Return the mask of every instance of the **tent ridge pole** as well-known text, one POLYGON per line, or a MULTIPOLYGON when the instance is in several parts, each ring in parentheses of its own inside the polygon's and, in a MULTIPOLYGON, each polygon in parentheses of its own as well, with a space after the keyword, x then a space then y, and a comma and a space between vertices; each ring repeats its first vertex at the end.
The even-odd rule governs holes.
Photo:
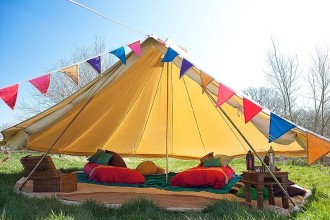
MULTIPOLYGON (((278 185, 282 191, 288 198, 290 201, 294 206, 295 207, 296 205, 289 195, 288 194, 286 190, 284 189, 282 185, 278 180, 270 169, 264 162, 257 153, 253 147, 247 139, 234 123, 223 109, 220 106, 218 107, 221 111, 226 117, 237 131, 241 136, 247 144, 257 157, 259 160, 264 166, 267 170, 278 185)), ((212 99, 214 103, 216 103, 215 99, 211 96, 208 90, 205 90, 207 95, 212 99)))

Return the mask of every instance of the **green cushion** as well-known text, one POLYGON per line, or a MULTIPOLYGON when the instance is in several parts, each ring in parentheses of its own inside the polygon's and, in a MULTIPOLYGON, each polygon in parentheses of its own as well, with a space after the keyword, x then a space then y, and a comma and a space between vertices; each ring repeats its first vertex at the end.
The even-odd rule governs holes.
POLYGON ((96 162, 94 163, 100 164, 107 165, 112 156, 113 155, 105 152, 102 152, 99 156, 96 162))
POLYGON ((203 163, 203 167, 218 167, 220 166, 220 162, 219 158, 209 158, 205 159, 203 163))
POLYGON ((91 162, 96 163, 96 162, 98 159, 101 153, 104 153, 104 151, 99 149, 98 148, 97 152, 96 152, 91 156, 87 159, 90 163, 91 162))
MULTIPOLYGON (((252 187, 250 187, 250 195, 252 200, 257 200, 257 192, 256 188, 252 187)), ((242 187, 237 191, 236 196, 243 198, 245 198, 245 188, 244 186, 242 187)), ((267 200, 268 198, 268 190, 264 187, 262 190, 263 196, 263 200, 267 200)))

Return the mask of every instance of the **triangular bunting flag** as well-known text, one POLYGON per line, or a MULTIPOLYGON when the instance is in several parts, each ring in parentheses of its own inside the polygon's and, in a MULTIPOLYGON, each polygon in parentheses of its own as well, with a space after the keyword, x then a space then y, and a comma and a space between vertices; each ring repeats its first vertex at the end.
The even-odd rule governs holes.
POLYGON ((166 46, 166 43, 164 41, 159 38, 156 40, 164 46, 166 46))
POLYGON ((202 85, 201 84, 202 88, 202 93, 204 93, 205 89, 207 88, 205 87, 215 79, 213 78, 207 74, 203 72, 200 72, 201 83, 202 85))
POLYGON ((271 112, 270 119, 269 141, 270 144, 272 142, 281 136, 288 131, 295 127, 295 125, 294 125, 282 118, 272 113, 271 112))
POLYGON ((78 66, 77 64, 72 66, 59 70, 61 71, 59 72, 61 72, 68 76, 69 77, 78 85, 78 76, 79 78, 78 70, 78 66))
POLYGON ((243 97, 243 105, 244 113, 245 123, 247 123, 249 121, 263 109, 258 105, 254 103, 248 99, 243 97))
POLYGON ((188 61, 189 60, 183 59, 180 71, 180 79, 188 70, 189 69, 194 65, 192 64, 188 61))
POLYGON ((311 165, 318 160, 318 159, 327 154, 330 152, 330 143, 318 137, 317 136, 307 132, 307 151, 308 165, 311 165))
POLYGON ((133 52, 139 56, 143 55, 142 54, 140 43, 140 41, 137 41, 133 43, 128 45, 129 48, 132 49, 133 52))
POLYGON ((87 63, 89 63, 100 75, 101 73, 101 57, 99 56, 88 60, 87 59, 87 63))
POLYGON ((171 48, 169 47, 163 59, 162 58, 162 62, 171 62, 177 55, 178 57, 178 53, 171 48))
POLYGON ((225 86, 221 84, 219 84, 218 95, 218 99, 216 105, 216 107, 218 107, 228 100, 229 99, 234 95, 235 95, 235 92, 231 90, 225 86))
POLYGON ((50 84, 50 74, 46 74, 46 75, 36 78, 35 78, 31 80, 28 81, 35 86, 43 95, 46 95, 50 84))
POLYGON ((13 111, 16 103, 18 91, 19 84, 16 84, 14 85, 0 89, 0 96, 3 101, 4 101, 13 111))
POLYGON ((114 55, 121 60, 121 62, 125 64, 126 66, 126 59, 125 50, 123 46, 119 48, 117 48, 117 49, 110 52, 110 53, 114 55))

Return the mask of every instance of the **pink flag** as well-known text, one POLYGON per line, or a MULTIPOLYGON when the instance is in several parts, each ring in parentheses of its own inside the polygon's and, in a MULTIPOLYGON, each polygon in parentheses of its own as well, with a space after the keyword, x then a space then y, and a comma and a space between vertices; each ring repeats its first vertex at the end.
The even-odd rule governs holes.
POLYGON ((17 97, 19 84, 15 84, 15 85, 7 87, 0 89, 0 96, 3 101, 13 110, 15 106, 17 97))
POLYGON ((229 99, 236 93, 234 92, 225 86, 221 84, 219 84, 218 95, 218 99, 216 105, 216 107, 218 107, 228 100, 229 99))
POLYGON ((50 74, 46 74, 46 75, 36 78, 35 78, 31 80, 28 81, 35 86, 43 95, 46 95, 47 91, 49 87, 50 81, 50 74))
POLYGON ((245 98, 243 98, 243 107, 244 111, 245 123, 246 123, 252 119, 255 115, 259 113, 262 109, 260 106, 245 98))
POLYGON ((143 55, 142 54, 140 43, 140 41, 137 41, 133 43, 128 45, 129 48, 133 50, 132 51, 138 55, 139 56, 143 55))

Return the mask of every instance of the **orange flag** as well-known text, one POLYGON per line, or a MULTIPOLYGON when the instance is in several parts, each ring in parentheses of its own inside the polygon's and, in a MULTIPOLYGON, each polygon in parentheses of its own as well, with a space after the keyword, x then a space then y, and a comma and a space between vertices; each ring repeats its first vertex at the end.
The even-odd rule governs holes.
POLYGON ((71 66, 60 70, 60 72, 64 73, 66 75, 69 77, 78 85, 78 76, 79 78, 78 71, 78 64, 71 66))
POLYGON ((229 99, 236 93, 234 92, 233 91, 222 84, 219 84, 218 95, 218 99, 216 105, 216 107, 218 107, 228 100, 229 99))
POLYGON ((330 151, 330 142, 329 142, 318 137, 317 136, 307 132, 307 153, 308 165, 312 165, 314 163, 321 157, 329 153, 330 151))
POLYGON ((205 91, 206 86, 214 80, 214 78, 213 78, 207 74, 203 72, 200 72, 200 75, 202 87, 202 93, 206 92, 205 91))

